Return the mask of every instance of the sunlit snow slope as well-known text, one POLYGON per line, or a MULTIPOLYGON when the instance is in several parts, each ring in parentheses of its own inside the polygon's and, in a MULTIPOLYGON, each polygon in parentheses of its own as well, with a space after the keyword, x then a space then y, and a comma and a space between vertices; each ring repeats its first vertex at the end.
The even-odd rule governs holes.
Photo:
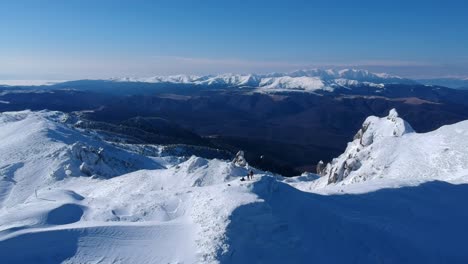
POLYGON ((462 122, 425 134, 416 134, 394 111, 386 118, 371 117, 345 153, 327 167, 340 166, 353 153, 361 164, 331 182, 327 175, 318 179, 310 175, 289 179, 255 170, 253 181, 239 181, 248 172, 248 168, 230 161, 210 160, 194 157, 179 159, 145 157, 103 141, 94 134, 73 128, 63 112, 22 112, 0 113, 0 263, 468 263, 468 253, 465 249, 468 215, 462 203, 468 199, 467 152, 468 122, 462 122), (367 153, 363 157, 355 153, 367 153))
POLYGON ((447 181, 454 183, 465 182, 468 177, 468 120, 451 125, 444 126, 434 131, 426 133, 416 133, 406 121, 399 117, 396 110, 392 109, 387 117, 380 118, 373 116, 367 118, 358 132, 355 136, 353 141, 349 143, 344 153, 335 159, 325 167, 321 173, 323 176, 310 187, 317 189, 339 189, 343 186, 348 185, 347 190, 361 186, 378 188, 404 185, 414 185, 433 180, 447 181))

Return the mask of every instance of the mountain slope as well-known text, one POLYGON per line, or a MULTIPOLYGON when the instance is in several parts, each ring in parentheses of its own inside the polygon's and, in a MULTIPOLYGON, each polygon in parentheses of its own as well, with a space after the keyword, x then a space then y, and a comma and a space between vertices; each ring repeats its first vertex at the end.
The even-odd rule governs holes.
MULTIPOLYGON (((229 161, 194 157, 187 159, 162 159, 150 158, 110 145, 84 130, 75 129, 64 124, 65 115, 58 112, 36 112, 25 111, 0 114, 0 156, 1 166, 0 191, 5 194, 0 207, 0 261, 7 263, 287 263, 377 263, 467 263, 468 253, 464 248, 468 231, 465 227, 468 220, 468 212, 460 209, 460 201, 468 200, 468 175, 466 171, 466 139, 468 132, 466 121, 424 134, 416 134, 393 110, 388 118, 368 117, 366 128, 356 139, 356 143, 363 143, 374 159, 363 162, 362 168, 373 168, 392 151, 395 159, 390 163, 387 182, 382 185, 377 176, 351 184, 346 183, 357 169, 341 180, 328 186, 328 178, 307 176, 289 179, 267 173, 229 161), (83 173, 54 177, 50 172, 77 158, 68 152, 77 142, 88 149, 102 147, 109 157, 116 157, 115 169, 120 168, 121 175, 113 177, 90 177, 83 173), (412 156, 427 153, 434 165, 426 175, 418 157, 412 156), (133 158, 134 167, 119 167, 119 156, 125 160, 133 158), (405 173, 396 175, 393 170, 413 161, 414 165, 405 167, 405 173), (239 181, 252 169, 255 173, 253 181, 239 181), (439 152, 440 147, 450 147, 450 154, 432 155, 439 152), (380 143, 387 141, 404 141, 394 147, 380 143), (413 145, 420 147, 415 153, 413 145)), ((94 152, 83 151, 80 156, 87 162, 92 160, 94 152)))
POLYGON ((1 126, 0 135, 1 140, 0 145, 1 158, 0 163, 3 179, 0 183, 0 205, 9 207, 25 201, 27 197, 33 194, 35 189, 43 187, 57 180, 75 176, 94 176, 108 178, 144 168, 149 169, 163 168, 160 161, 129 152, 88 136, 84 136, 81 132, 67 127, 62 121, 66 119, 66 115, 59 112, 51 112, 43 111, 39 112, 23 111, 21 112, 5 112, 0 114, 0 122, 1 126))
POLYGON ((0 210, 0 261, 8 263, 80 263, 98 261, 105 263, 119 262, 156 263, 188 263, 213 262, 220 247, 222 235, 230 211, 240 204, 255 199, 253 195, 241 192, 232 196, 223 196, 223 192, 230 191, 224 183, 247 174, 246 168, 236 167, 230 162, 193 157, 189 159, 149 158, 114 146, 99 139, 85 130, 78 130, 68 126, 65 121, 68 116, 64 113, 43 111, 39 112, 23 111, 0 113, 0 191, 1 195, 0 210), (88 171, 94 172, 95 177, 89 177, 88 171), (166 170, 162 165, 170 167, 166 170))
POLYGON ((373 116, 366 119, 361 128, 355 136, 353 141, 349 143, 344 153, 335 159, 319 172, 324 176, 318 181, 322 187, 326 184, 333 186, 342 186, 369 181, 374 183, 380 181, 390 183, 394 185, 416 185, 423 182, 434 180, 453 182, 463 182, 468 176, 468 120, 451 125, 442 127, 434 131, 426 133, 415 133, 409 124, 398 116, 394 108, 387 117, 380 118, 373 116))

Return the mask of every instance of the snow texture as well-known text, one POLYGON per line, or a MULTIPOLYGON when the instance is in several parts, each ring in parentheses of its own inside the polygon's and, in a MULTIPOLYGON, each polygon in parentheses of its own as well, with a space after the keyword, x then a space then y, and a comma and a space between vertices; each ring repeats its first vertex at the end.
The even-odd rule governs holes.
POLYGON ((205 159, 193 156, 187 159, 167 159, 145 157, 106 142, 84 130, 78 130, 64 122, 66 115, 58 112, 12 112, 0 114, 0 263, 468 263, 468 253, 465 249, 468 215, 462 204, 468 197, 468 121, 444 127, 430 133, 418 134, 392 110, 387 118, 369 117, 354 141, 350 143, 344 155, 333 162, 328 169, 348 161, 349 154, 360 164, 335 181, 329 183, 329 177, 306 174, 292 179, 272 175, 254 169, 254 180, 239 181, 249 172, 243 162, 205 159))

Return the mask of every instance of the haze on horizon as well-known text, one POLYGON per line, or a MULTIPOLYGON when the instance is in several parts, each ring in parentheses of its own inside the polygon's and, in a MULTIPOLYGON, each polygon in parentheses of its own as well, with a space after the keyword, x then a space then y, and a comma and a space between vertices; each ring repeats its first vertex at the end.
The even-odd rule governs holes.
POLYGON ((468 77, 468 3, 461 1, 425 1, 424 4, 399 0, 388 2, 366 0, 357 2, 351 1, 234 1, 162 1, 124 0, 120 1, 104 0, 36 1, 32 0, 14 1, 0 2, 0 60, 0 79, 72 79, 179 74, 202 74, 288 71, 305 68, 362 68, 378 72, 385 72, 411 78, 468 77))

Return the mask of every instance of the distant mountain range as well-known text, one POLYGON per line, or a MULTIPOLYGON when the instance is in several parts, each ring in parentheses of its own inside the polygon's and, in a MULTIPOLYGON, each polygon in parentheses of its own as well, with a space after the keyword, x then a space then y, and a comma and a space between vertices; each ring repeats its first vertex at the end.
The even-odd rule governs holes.
POLYGON ((416 81, 418 82, 425 85, 434 85, 457 89, 463 89, 468 90, 468 78, 438 78, 434 79, 420 79, 416 81))
POLYGON ((163 83, 180 84, 189 84, 206 86, 243 87, 258 88, 265 92, 283 90, 290 91, 294 90, 307 91, 326 90, 331 91, 337 88, 349 88, 363 85, 383 88, 385 84, 415 84, 418 82, 396 76, 383 73, 373 73, 366 70, 347 69, 341 70, 327 69, 329 70, 317 69, 311 69, 309 70, 300 70, 287 73, 253 74, 232 74, 210 75, 200 76, 190 75, 157 76, 146 78, 118 78, 112 79, 112 81, 121 82, 163 83))
POLYGON ((94 80, 72 80, 68 81, 48 80, 0 80, 0 86, 48 86, 57 87, 80 84, 84 82, 90 82, 133 83, 163 85, 177 85, 211 87, 221 87, 252 88, 262 92, 295 91, 305 91, 310 92, 322 90, 325 91, 333 91, 338 88, 342 88, 351 89, 358 86, 365 86, 379 88, 383 88, 387 85, 392 84, 441 86, 456 89, 468 89, 468 78, 441 78, 419 79, 411 79, 385 73, 375 73, 362 69, 344 69, 340 70, 332 69, 305 69, 284 73, 252 74, 236 74, 230 73, 215 75, 174 75, 146 77, 140 78, 129 77, 94 80))

